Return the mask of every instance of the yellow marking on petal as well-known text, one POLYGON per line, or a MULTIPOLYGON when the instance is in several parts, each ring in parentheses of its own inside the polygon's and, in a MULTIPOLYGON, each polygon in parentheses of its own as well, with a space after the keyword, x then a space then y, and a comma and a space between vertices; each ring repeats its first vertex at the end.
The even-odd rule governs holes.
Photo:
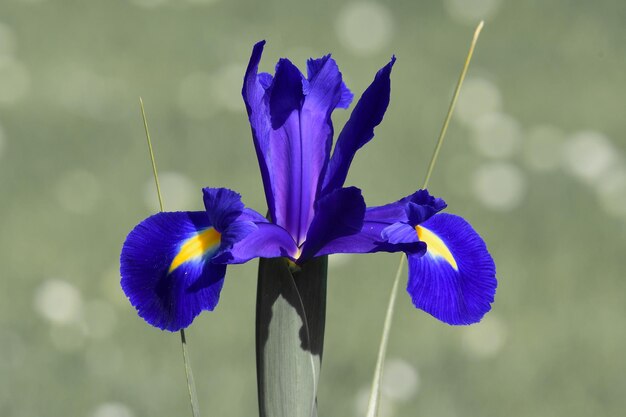
POLYGON ((419 240, 427 244, 427 251, 432 255, 444 258, 455 270, 459 270, 457 264, 453 256, 448 248, 444 242, 435 234, 429 230, 419 225, 415 227, 419 240))
POLYGON ((222 235, 212 227, 211 227, 186 240, 173 260, 170 266, 168 273, 170 273, 184 263, 191 260, 202 256, 212 250, 217 249, 222 235))

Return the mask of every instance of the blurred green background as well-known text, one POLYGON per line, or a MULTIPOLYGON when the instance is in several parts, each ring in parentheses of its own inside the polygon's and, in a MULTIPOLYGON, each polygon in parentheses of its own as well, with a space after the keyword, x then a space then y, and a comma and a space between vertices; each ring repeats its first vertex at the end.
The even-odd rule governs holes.
MULTIPOLYGON (((430 188, 449 202, 449 211, 464 215, 482 233, 497 263, 499 286, 493 310, 478 326, 450 327, 413 308, 404 292, 399 301, 391 337, 381 416, 614 416, 626 409, 626 284, 624 277, 626 238, 626 142, 625 131, 626 3, 621 0, 586 1, 498 0, 395 1, 113 0, 0 0, 0 416, 57 416, 128 417, 190 415, 178 335, 150 328, 135 313, 119 288, 118 256, 125 233, 157 207, 137 98, 144 97, 168 210, 201 209, 201 186, 226 186, 241 192, 247 205, 264 212, 265 202, 240 89, 242 76, 254 41, 268 39, 262 70, 271 71, 278 57, 287 56, 303 68, 305 58, 333 52, 348 85, 358 96, 393 53, 399 58, 392 75, 392 103, 374 141, 359 152, 347 182, 361 187, 370 205, 390 202, 419 188, 475 24, 484 17, 486 25, 430 188)), ((399 255, 331 257, 326 344, 319 396, 320 416, 363 416, 386 304, 399 255)), ((255 262, 229 269, 219 308, 198 318, 187 332, 204 416, 253 416, 257 413, 254 353, 255 262)), ((349 112, 337 111, 333 119, 338 132, 349 112)))

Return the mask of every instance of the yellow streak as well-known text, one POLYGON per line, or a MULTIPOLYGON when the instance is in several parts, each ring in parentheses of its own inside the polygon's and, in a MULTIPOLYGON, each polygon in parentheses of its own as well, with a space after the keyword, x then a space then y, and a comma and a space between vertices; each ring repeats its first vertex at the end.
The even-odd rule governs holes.
POLYGON ((443 241, 435 234, 429 230, 419 225, 415 227, 419 240, 426 243, 428 252, 436 256, 443 257, 455 270, 459 270, 457 264, 453 256, 443 241))
POLYGON ((170 273, 184 263, 195 258, 203 256, 212 249, 217 247, 220 242, 221 234, 212 227, 211 227, 189 239, 183 244, 178 253, 173 260, 170 266, 168 273, 170 273))

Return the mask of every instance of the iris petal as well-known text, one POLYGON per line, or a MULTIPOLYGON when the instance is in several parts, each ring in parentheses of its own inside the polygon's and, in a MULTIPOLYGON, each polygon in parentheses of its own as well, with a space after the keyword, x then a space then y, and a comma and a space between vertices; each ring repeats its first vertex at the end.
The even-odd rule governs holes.
POLYGON ((377 73, 373 82, 364 92, 339 136, 323 182, 323 194, 343 186, 346 179, 349 167, 357 151, 374 137, 374 129, 382 120, 390 100, 390 74, 395 60, 394 56, 390 62, 377 73))
POLYGON ((334 253, 362 253, 385 252, 403 252, 417 256, 421 256, 426 250, 426 245, 419 241, 414 227, 410 221, 412 217, 414 221, 418 216, 420 220, 428 218, 439 210, 445 208, 445 202, 441 199, 432 197, 427 190, 420 190, 388 205, 367 208, 360 231, 355 234, 340 237, 327 242, 318 252, 318 256, 334 253))
POLYGON ((390 243, 381 237, 382 231, 389 225, 375 222, 364 221, 362 229, 356 234, 345 236, 332 240, 327 243, 317 252, 317 256, 320 256, 337 253, 352 253, 356 254, 361 253, 390 252, 388 253, 401 252, 413 254, 420 256, 424 254, 426 250, 426 244, 420 241, 408 242, 390 243))
POLYGON ((244 205, 241 201, 241 195, 231 190, 224 188, 203 188, 203 196, 204 204, 210 221, 218 231, 223 233, 227 227, 239 217, 243 211, 244 205))
POLYGON ((289 59, 280 59, 276 67, 276 73, 270 88, 271 91, 269 99, 271 125, 274 130, 278 129, 283 126, 287 119, 293 111, 299 111, 302 105, 304 98, 303 86, 302 84, 303 76, 296 66, 292 64, 289 59))
POLYGON ((419 240, 415 228, 405 223, 401 222, 397 222, 390 225, 384 228, 381 234, 382 238, 386 241, 393 244, 402 243, 407 243, 416 242, 419 240))
POLYGON ((268 258, 287 257, 295 260, 298 251, 298 247, 289 233, 281 227, 265 221, 265 222, 256 223, 256 229, 240 241, 234 244, 232 248, 228 251, 229 256, 227 259, 228 264, 237 264, 244 263, 256 257, 268 258))
POLYGON ((272 129, 270 133, 268 160, 268 167, 272 183, 272 192, 275 205, 274 222, 288 231, 300 246, 303 242, 314 215, 314 203, 320 188, 320 182, 328 162, 332 145, 333 128, 330 115, 342 98, 342 78, 335 62, 328 56, 310 63, 309 71, 311 76, 309 80, 304 80, 299 70, 284 58, 278 63, 269 98, 272 129))
POLYGON ((175 331, 187 327, 201 311, 214 309, 218 302, 226 267, 225 265, 216 265, 206 261, 219 247, 214 230, 205 212, 178 212, 174 213, 160 213, 150 217, 142 222, 133 229, 124 243, 120 259, 121 285, 126 295, 141 317, 153 326, 166 330, 175 331))
POLYGON ((454 325, 471 324, 479 321, 491 308, 497 284, 495 273, 495 265, 482 239, 474 230, 469 223, 459 216, 442 213, 434 216, 419 226, 418 231, 428 247, 427 253, 422 257, 409 255, 409 278, 407 290, 415 306, 425 311, 443 322, 454 325))
POLYGON ((269 146, 271 126, 270 121, 268 97, 265 91, 270 88, 273 79, 271 75, 264 73, 258 74, 258 68, 265 43, 265 41, 261 41, 254 45, 244 79, 242 94, 246 107, 251 128, 253 139, 261 174, 270 217, 275 220, 276 218, 276 212, 269 167, 272 166, 269 154, 269 146))
POLYGON ((361 190, 355 187, 350 187, 336 190, 320 199, 317 203, 315 217, 312 222, 305 242, 302 248, 302 260, 315 256, 320 256, 317 252, 329 242, 341 237, 357 234, 361 229, 365 212, 365 203, 361 194, 361 190))
MULTIPOLYGON (((321 58, 315 59, 309 59, 307 62, 307 75, 309 81, 313 80, 329 60, 334 61, 330 58, 330 54, 321 58)), ((348 108, 352 101, 354 96, 352 92, 347 87, 343 81, 340 85, 339 95, 336 107, 343 108, 348 108)))

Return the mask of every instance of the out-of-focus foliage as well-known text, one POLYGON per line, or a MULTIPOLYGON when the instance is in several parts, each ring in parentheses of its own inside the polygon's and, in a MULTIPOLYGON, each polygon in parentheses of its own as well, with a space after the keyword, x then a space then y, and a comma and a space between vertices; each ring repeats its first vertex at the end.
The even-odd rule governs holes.
MULTIPOLYGON (((554 416, 619 415, 625 407, 626 293, 623 252, 626 245, 626 132, 624 128, 626 4, 620 0, 594 2, 481 0, 343 2, 324 0, 314 2, 201 0, 2 0, 0 7, 0 357, 0 415, 8 417, 45 416, 129 417, 185 415, 189 410, 178 335, 161 332, 145 324, 125 300, 118 283, 118 258, 122 240, 133 225, 158 209, 138 106, 140 94, 146 103, 167 210, 202 208, 201 186, 227 186, 242 193, 246 204, 263 212, 264 198, 240 89, 243 72, 253 43, 262 38, 269 40, 263 63, 267 71, 279 56, 287 56, 302 67, 306 58, 333 52, 347 83, 358 96, 392 53, 399 57, 392 78, 392 103, 374 141, 358 154, 347 182, 362 188, 369 204, 379 204, 410 193, 419 187, 475 24, 482 17, 487 22, 430 189, 448 201, 450 210, 468 218, 486 239, 498 266, 499 286, 494 309, 479 326, 451 328, 414 309, 401 293, 391 338, 381 416, 554 416)), ((397 256, 331 257, 326 342, 319 397, 320 416, 362 416, 397 256)), ((203 414, 223 417, 255 415, 254 328, 256 264, 230 267, 219 308, 198 318, 187 332, 203 414)), ((335 117, 337 131, 349 114, 343 111, 335 117)))

